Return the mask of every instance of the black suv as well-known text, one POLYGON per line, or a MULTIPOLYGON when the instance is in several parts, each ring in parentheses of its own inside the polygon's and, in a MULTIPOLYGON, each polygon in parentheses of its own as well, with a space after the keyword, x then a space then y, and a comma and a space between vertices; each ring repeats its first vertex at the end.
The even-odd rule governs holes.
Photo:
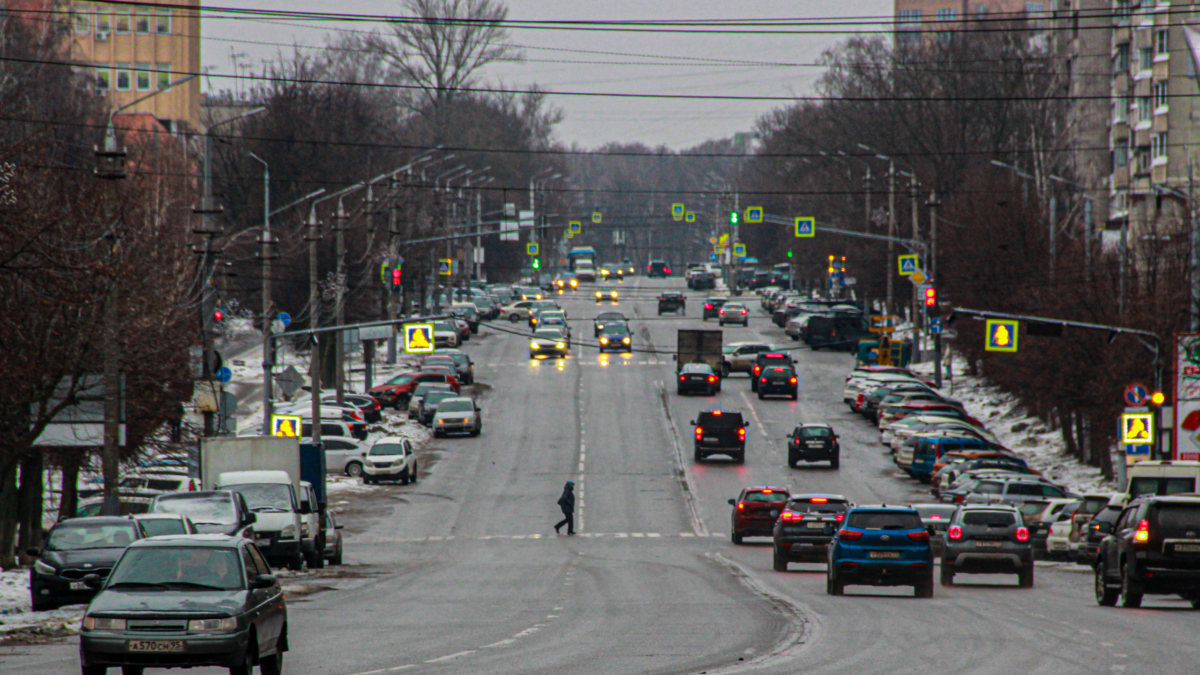
POLYGON ((849 506, 848 500, 840 494, 811 494, 791 495, 773 529, 773 567, 774 571, 787 572, 788 562, 827 562, 827 548, 843 522, 849 506))
POLYGON ((709 297, 704 301, 702 319, 706 320, 710 318, 718 318, 720 310, 729 299, 728 297, 709 297))
POLYGON ((794 401, 798 399, 798 391, 799 387, 797 375, 793 367, 772 365, 765 368, 759 376, 758 383, 758 398, 761 400, 770 395, 788 396, 794 401))
POLYGON ((716 278, 714 274, 710 272, 697 272, 689 281, 689 286, 694 290, 699 290, 714 289, 716 285, 716 278))
POLYGON ((657 277, 666 278, 670 276, 671 271, 666 262, 661 260, 653 260, 649 262, 647 278, 653 278, 657 277))
POLYGON ((84 578, 92 574, 103 579, 131 543, 147 536, 138 522, 127 516, 113 517, 95 516, 69 519, 56 523, 46 536, 44 549, 30 548, 25 552, 36 559, 30 571, 30 592, 33 611, 45 611, 69 604, 87 604, 96 594, 98 590, 85 584, 84 578))
POLYGON ((697 464, 712 454, 722 454, 730 456, 736 463, 744 463, 745 453, 746 434, 749 424, 739 411, 726 411, 716 409, 708 411, 703 411, 691 422, 694 426, 694 459, 697 464))
POLYGON ((760 352, 758 355, 752 368, 751 377, 751 391, 757 392, 760 379, 765 368, 772 366, 784 366, 791 367, 795 364, 792 358, 787 352, 760 352))
POLYGON ((795 427, 788 440, 788 467, 795 468, 800 461, 810 462, 821 461, 829 461, 831 468, 835 469, 839 468, 840 447, 837 435, 829 424, 800 424, 795 427))
POLYGON ((966 505, 959 508, 951 519, 943 542, 941 565, 941 583, 945 586, 952 586, 955 575, 960 573, 979 574, 1017 573, 1020 587, 1029 589, 1034 583, 1033 550, 1029 530, 1025 527, 1021 513, 1014 507, 990 503, 989 505, 966 505))
POLYGON ((663 292, 658 298, 658 316, 667 312, 682 313, 686 314, 686 298, 683 293, 675 292, 663 292))
POLYGON ((1095 594, 1098 605, 1114 606, 1119 596, 1124 607, 1139 608, 1145 594, 1174 594, 1189 600, 1194 608, 1200 609, 1200 497, 1158 496, 1136 499, 1124 508, 1111 534, 1102 540, 1095 566, 1095 594))
POLYGON ((615 311, 606 311, 598 314, 594 321, 594 337, 598 337, 605 326, 611 323, 627 323, 627 320, 623 313, 615 311))
POLYGON ((1121 506, 1108 505, 1082 526, 1076 557, 1076 563, 1095 567, 1101 541, 1109 534, 1113 532, 1113 526, 1119 518, 1122 512, 1121 506))

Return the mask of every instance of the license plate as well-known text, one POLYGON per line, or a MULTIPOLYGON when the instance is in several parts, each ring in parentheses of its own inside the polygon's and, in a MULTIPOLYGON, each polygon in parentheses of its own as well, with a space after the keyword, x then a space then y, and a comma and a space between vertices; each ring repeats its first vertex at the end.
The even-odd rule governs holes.
POLYGON ((1003 542, 993 541, 976 541, 976 548, 1003 548, 1003 542))
POLYGON ((718 438, 714 437, 704 437, 703 440, 705 442, 718 442, 719 440, 718 438))
POLYGON ((813 448, 820 448, 824 447, 824 443, 820 442, 810 442, 809 444, 808 442, 808 447, 813 448))
POLYGON ((255 543, 259 546, 269 546, 272 540, 268 539, 257 539, 255 543))
POLYGON ((869 551, 869 558, 876 559, 900 559, 900 552, 892 551, 869 551))
MULTIPOLYGON (((69 585, 69 590, 85 590, 87 587, 84 581, 72 581, 69 585)), ((1180 548, 1176 546, 1177 550, 1180 548)))
POLYGON ((810 522, 806 524, 806 528, 813 529, 824 529, 825 524, 820 522, 810 522))
POLYGON ((128 650, 132 652, 184 652, 184 644, 182 640, 137 640, 128 642, 128 650))
POLYGON ((1174 551, 1179 552, 1200 552, 1200 544, 1176 544, 1174 547, 1174 551))

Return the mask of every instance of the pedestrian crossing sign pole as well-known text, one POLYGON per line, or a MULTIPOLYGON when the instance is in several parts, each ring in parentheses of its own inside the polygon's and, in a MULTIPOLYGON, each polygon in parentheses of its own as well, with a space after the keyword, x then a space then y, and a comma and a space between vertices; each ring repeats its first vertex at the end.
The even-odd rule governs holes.
POLYGON ((527 243, 526 250, 527 248, 527 255, 531 256, 535 256, 539 255, 539 243, 527 243))
POLYGON ((435 347, 434 336, 434 324, 404 324, 404 353, 413 354, 433 353, 435 347))

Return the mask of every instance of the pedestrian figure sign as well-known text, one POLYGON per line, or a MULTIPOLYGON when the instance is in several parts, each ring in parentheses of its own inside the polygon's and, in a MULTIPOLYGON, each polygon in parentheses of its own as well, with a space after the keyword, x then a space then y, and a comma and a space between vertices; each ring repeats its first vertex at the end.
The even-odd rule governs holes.
POLYGON ((577 234, 581 232, 581 221, 571 221, 569 224, 569 233, 577 234))
POLYGON ((745 215, 745 222, 750 223, 761 223, 763 220, 763 208, 760 206, 752 206, 747 208, 745 215))
POLYGON ((271 420, 271 432, 273 436, 280 437, 284 437, 299 438, 302 425, 302 420, 301 416, 295 415, 272 415, 271 420))
POLYGON ((918 270, 919 266, 918 256, 914 254, 910 254, 908 255, 902 255, 898 257, 899 265, 899 273, 906 276, 912 274, 918 270))
POLYGON ((672 204, 672 216, 675 221, 679 221, 683 219, 685 214, 685 205, 681 203, 672 204))
POLYGON ((736 257, 742 258, 746 257, 746 249, 745 244, 738 243, 733 246, 733 255, 736 257))
POLYGON ((599 212, 594 212, 591 216, 591 221, 595 224, 600 224, 602 221, 602 214, 599 212))
POLYGON ((434 352, 434 328, 433 324, 404 324, 404 351, 409 354, 430 353, 434 352))
POLYGON ((1153 413, 1124 413, 1121 417, 1121 431, 1122 443, 1129 444, 1143 444, 1152 445, 1154 441, 1153 436, 1153 413))
POLYGON ((815 218, 811 217, 797 217, 795 220, 795 237, 815 237, 815 218))
POLYGON ((527 243, 527 255, 534 256, 539 255, 539 243, 527 243))
POLYGON ((986 338, 985 351, 1017 352, 1018 347, 1018 322, 1014 320, 1005 320, 989 319, 986 323, 986 338))
POLYGON ((452 259, 439 259, 438 264, 438 274, 447 276, 452 275, 452 259))

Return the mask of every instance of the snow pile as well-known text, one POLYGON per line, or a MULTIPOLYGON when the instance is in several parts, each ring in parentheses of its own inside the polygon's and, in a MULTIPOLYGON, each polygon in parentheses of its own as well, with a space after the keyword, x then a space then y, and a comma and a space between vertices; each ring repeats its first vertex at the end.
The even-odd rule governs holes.
POLYGON ((41 612, 32 612, 31 607, 28 569, 0 571, 0 639, 13 632, 34 627, 42 627, 40 632, 48 634, 64 635, 77 633, 85 605, 73 605, 54 610, 41 612))

